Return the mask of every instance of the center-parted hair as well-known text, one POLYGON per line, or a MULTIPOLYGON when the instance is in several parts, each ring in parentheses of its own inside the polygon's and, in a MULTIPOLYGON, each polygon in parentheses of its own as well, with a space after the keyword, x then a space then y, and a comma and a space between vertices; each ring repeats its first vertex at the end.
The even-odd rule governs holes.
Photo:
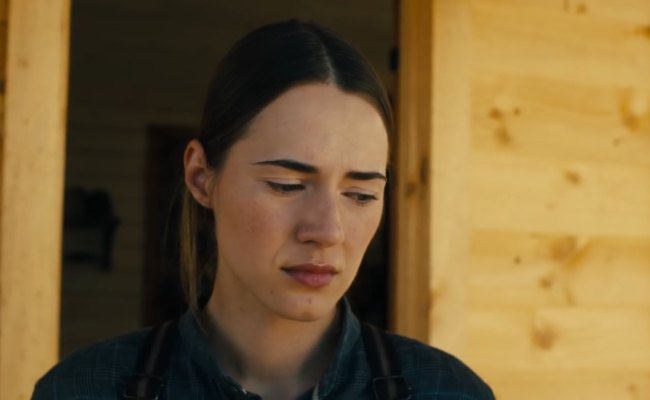
MULTIPOLYGON (((387 132, 391 132, 393 124, 390 105, 385 91, 378 76, 368 61, 353 46, 331 31, 314 23, 290 20, 262 27, 248 34, 235 44, 220 63, 210 85, 204 108, 200 132, 197 138, 204 148, 207 162, 212 169, 219 170, 225 162, 229 149, 246 134, 248 126, 257 114, 279 96, 291 88, 301 84, 321 82, 331 84, 346 92, 360 95, 376 107, 383 119, 387 132)), ((214 233, 214 219, 212 211, 199 204, 185 188, 180 223, 180 248, 181 276, 186 299, 191 310, 195 312, 204 306, 211 295, 217 266, 217 239, 214 233)))

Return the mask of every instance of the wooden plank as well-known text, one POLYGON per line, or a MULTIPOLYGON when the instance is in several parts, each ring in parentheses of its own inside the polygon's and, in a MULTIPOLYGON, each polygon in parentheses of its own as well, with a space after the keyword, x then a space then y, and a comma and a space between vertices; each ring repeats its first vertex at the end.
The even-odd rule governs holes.
MULTIPOLYGON (((533 76, 587 85, 633 87, 650 86, 650 41, 646 32, 647 26, 633 23, 600 19, 568 12, 561 12, 556 3, 546 2, 547 9, 540 7, 533 9, 510 2, 506 3, 481 0, 474 0, 472 4, 472 23, 474 43, 475 68, 509 73, 515 75, 533 76)), ((641 14, 648 12, 646 4, 634 10, 641 14)))
POLYGON ((134 181, 138 182, 138 176, 129 171, 119 171, 121 172, 111 174, 109 169, 104 168, 93 170, 84 170, 81 168, 71 168, 68 165, 66 173, 66 184, 82 185, 91 188, 97 188, 107 186, 120 185, 117 181, 121 180, 125 183, 133 183, 134 181))
POLYGON ((623 1, 617 0, 591 0, 587 1, 579 0, 563 0, 563 9, 568 12, 572 12, 581 15, 604 19, 613 19, 638 25, 642 29, 650 26, 650 12, 648 9, 649 3, 645 0, 627 0, 623 1))
POLYGON ((58 358, 60 257, 66 118, 70 0, 34 0, 29 1, 12 1, 8 10, 8 34, 0 39, 8 43, 6 62, 7 70, 6 97, 3 126, 1 164, 0 265, 0 399, 29 399, 35 382, 58 358))
POLYGON ((472 199, 481 199, 472 203, 472 226, 477 229, 510 230, 543 233, 595 236, 650 237, 650 184, 650 168, 615 164, 574 163, 528 157, 518 157, 475 151, 472 158, 472 199))
MULTIPOLYGON (((141 273, 136 264, 132 266, 123 266, 108 273, 89 264, 85 266, 66 266, 64 277, 66 281, 63 285, 63 290, 66 295, 64 303, 68 306, 68 315, 71 306, 75 310, 92 313, 93 307, 87 307, 88 301, 97 304, 107 304, 116 301, 123 301, 124 297, 128 297, 139 300, 141 287, 141 273), (87 301, 78 301, 86 296, 87 301)), ((113 308, 111 313, 119 317, 113 308)))
POLYGON ((604 86, 587 86, 574 83, 524 76, 519 76, 483 71, 474 75, 472 105, 473 147, 483 151, 520 156, 541 157, 565 161, 584 161, 596 163, 632 164, 650 166, 650 86, 637 88, 604 86))
POLYGON ((430 282, 432 302, 430 322, 431 326, 429 342, 454 354, 461 354, 465 347, 466 315, 465 304, 469 241, 469 158, 471 133, 470 126, 470 42, 471 38, 468 1, 442 0, 434 2, 434 38, 432 122, 433 126, 430 152, 432 156, 430 177, 432 186, 430 234, 428 243, 431 250, 430 282))
POLYGON ((78 348, 104 338, 135 330, 140 327, 140 304, 142 275, 141 266, 143 261, 142 244, 131 250, 115 245, 115 264, 110 273, 100 270, 96 264, 66 264, 64 270, 62 291, 61 336, 61 353, 65 355, 78 348), (114 310, 124 310, 118 314, 114 310))
POLYGON ((483 370, 502 373, 517 371, 533 375, 539 372, 560 371, 566 372, 624 370, 650 371, 650 347, 647 342, 650 335, 650 307, 546 307, 534 308, 512 307, 472 307, 469 316, 469 340, 466 354, 469 363, 483 370))
POLYGON ((133 303, 138 299, 126 298, 122 301, 104 305, 94 314, 89 313, 72 318, 65 317, 65 307, 62 316, 61 340, 60 344, 61 354, 63 358, 71 353, 95 342, 104 340, 108 337, 115 337, 127 332, 131 332, 140 328, 139 311, 138 307, 133 307, 133 303), (115 309, 129 310, 117 316, 114 311, 115 309))
POLYGON ((524 15, 541 13, 557 18, 573 16, 584 18, 598 19, 625 22, 642 26, 650 23, 650 15, 647 11, 648 4, 646 0, 553 0, 549 1, 531 0, 472 0, 482 7, 499 8, 503 11, 524 15))
POLYGON ((101 179, 97 178, 93 179, 88 173, 83 176, 89 176, 89 179, 75 179, 82 175, 71 175, 66 177, 66 185, 71 186, 80 186, 90 190, 102 189, 108 191, 111 195, 116 197, 112 200, 115 201, 118 196, 121 199, 140 203, 142 207, 144 207, 143 202, 146 194, 140 179, 137 177, 132 177, 129 179, 101 179))
MULTIPOLYGON (((134 246, 123 246, 115 246, 114 259, 114 265, 110 272, 105 271, 99 267, 97 263, 90 262, 68 263, 64 264, 64 277, 63 286, 67 292, 86 293, 91 295, 96 290, 92 284, 88 286, 83 284, 84 281, 97 279, 97 285, 100 285, 103 279, 107 287, 112 285, 112 280, 114 279, 120 282, 130 282, 141 279, 141 267, 144 256, 141 248, 134 246)), ((113 289, 117 291, 121 290, 121 286, 117 286, 113 289)))
POLYGON ((82 154, 89 154, 103 156, 109 156, 112 154, 119 156, 137 157, 144 158, 146 146, 146 130, 135 128, 126 129, 107 126, 83 127, 78 127, 68 126, 68 132, 67 143, 68 151, 71 155, 82 154))
POLYGON ((132 247, 136 245, 139 246, 143 245, 144 239, 144 230, 142 225, 137 225, 133 223, 125 223, 118 228, 115 239, 115 247, 125 246, 132 247))
POLYGON ((145 162, 144 157, 136 154, 108 154, 104 156, 99 156, 82 152, 78 152, 70 156, 67 167, 71 170, 78 170, 82 171, 86 174, 109 175, 111 171, 117 176, 125 177, 130 175, 136 179, 142 179, 142 176, 145 162))
POLYGON ((471 81, 470 226, 471 231, 470 268, 467 274, 467 349, 464 359, 492 385, 499 399, 638 399, 650 397, 650 232, 650 42, 650 4, 645 0, 471 0, 470 22, 472 37, 471 81))
POLYGON ((175 108, 173 109, 157 110, 157 109, 140 105, 131 105, 119 104, 119 102, 106 100, 89 102, 75 102, 71 98, 69 116, 72 127, 85 126, 90 126, 95 127, 99 126, 112 127, 123 129, 138 129, 142 132, 146 132, 147 125, 154 121, 158 124, 162 125, 181 126, 194 126, 198 123, 198 119, 196 111, 180 111, 175 108))
POLYGON ((599 399, 621 399, 640 400, 650 398, 650 373, 641 371, 627 369, 622 371, 618 370, 592 372, 588 371, 581 372, 551 371, 537 372, 533 375, 527 372, 509 371, 505 373, 491 373, 487 372, 483 375, 490 383, 498 399, 554 400, 599 399))
POLYGON ((399 19, 409 23, 401 23, 399 32, 400 54, 398 83, 397 132, 394 143, 396 164, 393 190, 391 224, 394 233, 391 237, 391 291, 394 295, 391 303, 390 324, 394 331, 425 341, 429 340, 430 318, 429 276, 430 272, 430 252, 428 246, 430 235, 431 194, 430 177, 431 160, 430 147, 432 91, 432 66, 433 52, 432 25, 433 15, 432 2, 428 0, 416 0, 399 3, 399 19))
POLYGON ((546 235, 530 233, 485 230, 473 232, 471 251, 471 273, 468 283, 468 301, 473 306, 483 306, 506 307, 514 305, 521 306, 611 306, 650 307, 650 238, 583 237, 567 235, 546 235))
MULTIPOLYGON (((3 58, 1 59, 6 61, 7 47, 8 44, 6 39, 8 31, 8 26, 6 18, 6 14, 7 0, 2 0, 0 3, 0 12, 4 18, 0 19, 0 34, 4 39, 0 41, 0 56, 3 58)), ((0 88, 0 92, 3 96, 2 106, 1 110, 3 114, 5 112, 4 95, 6 91, 6 70, 7 66, 5 61, 0 64, 0 75, 2 84, 0 88)))

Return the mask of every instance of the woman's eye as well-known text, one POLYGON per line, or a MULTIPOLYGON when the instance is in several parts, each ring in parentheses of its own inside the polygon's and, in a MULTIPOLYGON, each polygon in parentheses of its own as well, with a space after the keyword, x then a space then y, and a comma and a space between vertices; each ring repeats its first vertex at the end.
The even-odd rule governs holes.
POLYGON ((359 204, 364 205, 366 205, 372 202, 377 200, 377 197, 375 195, 355 192, 349 192, 344 194, 359 204))
POLYGON ((274 191, 279 192, 277 193, 287 194, 298 191, 302 190, 306 187, 302 184, 288 184, 275 182, 271 181, 267 181, 268 186, 274 191))

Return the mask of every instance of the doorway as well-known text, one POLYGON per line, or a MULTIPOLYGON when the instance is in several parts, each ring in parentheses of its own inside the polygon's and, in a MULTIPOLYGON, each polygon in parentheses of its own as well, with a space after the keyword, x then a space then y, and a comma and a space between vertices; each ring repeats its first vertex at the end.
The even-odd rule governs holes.
MULTIPOLYGON (((246 32, 266 23, 292 18, 315 21, 331 28, 356 45, 375 67, 392 97, 394 93, 395 70, 391 68, 390 55, 395 42, 395 2, 391 0, 360 0, 352 7, 341 8, 330 2, 280 0, 272 2, 258 1, 246 8, 238 3, 189 0, 182 2, 134 2, 127 0, 116 0, 109 2, 73 2, 71 27, 71 49, 66 180, 104 191, 111 197, 119 227, 115 235, 110 272, 90 267, 67 268, 62 302, 84 307, 69 307, 61 328, 65 354, 101 338, 137 329, 178 313, 178 288, 166 289, 175 275, 170 272, 176 256, 165 252, 163 231, 173 235, 175 230, 166 224, 174 210, 172 199, 178 186, 180 158, 176 153, 197 125, 206 88, 214 67, 229 47, 246 32), (92 321, 85 314, 77 313, 80 308, 93 310, 92 321), (163 297, 175 292, 171 299, 163 297)), ((390 207, 387 203, 385 221, 370 247, 359 276, 349 296, 354 309, 361 317, 382 327, 388 325, 388 255, 390 207)))

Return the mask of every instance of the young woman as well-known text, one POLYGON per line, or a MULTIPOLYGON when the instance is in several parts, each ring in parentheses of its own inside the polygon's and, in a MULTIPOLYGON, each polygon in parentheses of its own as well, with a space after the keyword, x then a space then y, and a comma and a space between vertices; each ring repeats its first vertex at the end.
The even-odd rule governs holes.
POLYGON ((453 356, 413 340, 379 331, 356 320, 343 296, 356 275, 363 255, 379 225, 382 213, 392 118, 387 96, 371 66, 353 47, 331 32, 314 24, 292 20, 260 28, 239 41, 221 62, 209 91, 200 134, 187 145, 184 157, 186 191, 183 204, 181 242, 183 275, 189 311, 177 321, 91 346, 62 361, 38 382, 33 399, 403 399, 494 399, 491 390, 479 377, 453 356))

